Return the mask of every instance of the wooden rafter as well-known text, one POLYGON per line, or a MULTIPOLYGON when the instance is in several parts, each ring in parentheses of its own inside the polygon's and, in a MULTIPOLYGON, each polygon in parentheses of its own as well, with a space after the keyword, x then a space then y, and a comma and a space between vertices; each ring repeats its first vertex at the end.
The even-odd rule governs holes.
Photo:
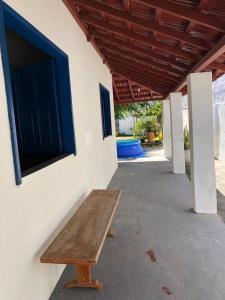
POLYGON ((82 29, 88 40, 95 48, 113 75, 113 86, 115 103, 127 103, 137 101, 146 101, 150 99, 161 99, 176 90, 184 92, 186 88, 186 76, 191 72, 212 71, 214 79, 225 72, 225 22, 222 17, 225 13, 225 7, 220 1, 206 0, 90 0, 63 0, 69 10, 82 29), (141 87, 141 92, 137 94, 137 86, 141 87))
MULTIPOLYGON (((202 71, 211 64, 219 57, 223 54, 225 53, 225 35, 215 46, 212 50, 211 50, 197 62, 195 66, 191 69, 190 73, 200 72, 202 71)), ((183 89, 186 85, 187 79, 186 81, 186 78, 177 86, 176 91, 179 91, 183 89)))
POLYGON ((139 41, 147 45, 150 45, 158 49, 164 50, 165 51, 192 61, 194 61, 198 58, 193 54, 189 52, 187 52, 173 46, 168 45, 162 42, 157 41, 152 38, 141 35, 123 28, 120 28, 116 26, 88 15, 82 14, 80 16, 80 19, 89 24, 91 24, 100 28, 104 30, 106 28, 110 31, 111 31, 120 35, 134 40, 139 41))
POLYGON ((133 101, 135 101, 135 96, 134 95, 132 86, 130 81, 128 78, 127 82, 128 81, 129 90, 133 101))
POLYGON ((167 92, 170 91, 171 86, 170 88, 169 86, 164 84, 164 85, 157 83, 157 81, 155 81, 155 78, 152 79, 152 75, 150 78, 143 77, 140 73, 133 74, 132 70, 128 67, 122 67, 118 65, 114 65, 114 73, 119 73, 125 76, 124 74, 129 75, 128 78, 132 80, 141 83, 142 81, 143 85, 150 87, 155 87, 151 89, 155 90, 158 93, 162 95, 166 95, 167 92), (141 82, 139 81, 140 79, 141 81, 141 82))
POLYGON ((141 54, 146 56, 150 59, 155 59, 159 60, 164 63, 167 63, 180 69, 187 70, 188 68, 187 64, 177 61, 176 60, 172 58, 170 59, 162 55, 158 52, 158 53, 153 51, 150 49, 146 50, 142 48, 138 47, 132 46, 127 43, 126 42, 113 39, 109 39, 108 36, 97 32, 93 32, 94 36, 102 41, 106 41, 109 45, 114 45, 118 47, 122 47, 130 50, 134 52, 134 53, 141 54))
MULTIPOLYGON (((147 68, 147 66, 143 64, 142 65, 139 63, 135 63, 135 70, 137 72, 135 73, 140 72, 144 77, 153 76, 151 77, 157 79, 159 83, 171 84, 175 84, 179 82, 179 79, 176 78, 171 76, 172 75, 167 75, 167 76, 163 73, 157 70, 149 68, 147 68), (145 68, 145 71, 143 75, 143 72, 143 68, 145 68)), ((134 62, 131 60, 116 56, 112 56, 106 55, 108 61, 110 65, 114 64, 119 64, 120 66, 129 67, 133 68, 134 62)))
POLYGON ((136 0, 137 3, 143 4, 156 9, 160 9, 162 11, 172 15, 176 17, 195 22, 197 24, 211 28, 218 31, 225 32, 225 23, 221 21, 214 17, 210 16, 207 15, 190 8, 186 7, 184 7, 181 5, 170 2, 166 0, 136 0))
POLYGON ((183 33, 173 30, 169 29, 154 22, 150 22, 140 18, 139 17, 131 16, 125 12, 120 11, 102 3, 98 2, 94 0, 75 0, 75 3, 85 7, 88 7, 97 11, 99 11, 104 12, 104 13, 114 17, 114 18, 128 22, 131 24, 138 26, 145 29, 165 35, 167 37, 177 40, 182 41, 193 46, 202 48, 203 49, 210 49, 212 45, 206 41, 200 39, 196 39, 185 33, 183 33))
POLYGON ((114 53, 129 57, 133 59, 138 62, 143 63, 152 67, 154 67, 162 71, 179 77, 184 75, 184 72, 179 71, 166 65, 158 63, 153 61, 151 57, 150 56, 148 60, 146 60, 145 56, 144 58, 132 53, 132 51, 125 51, 116 47, 111 46, 111 47, 106 44, 102 43, 98 43, 98 45, 100 48, 104 48, 106 50, 106 54, 109 51, 114 53))
POLYGON ((164 97, 168 94, 167 93, 166 91, 163 91, 154 86, 152 83, 146 82, 142 79, 131 73, 131 74, 125 70, 124 69, 120 70, 115 69, 114 75, 115 74, 116 74, 127 77, 136 82, 140 84, 148 89, 152 90, 158 94, 162 96, 162 98, 166 98, 164 97))

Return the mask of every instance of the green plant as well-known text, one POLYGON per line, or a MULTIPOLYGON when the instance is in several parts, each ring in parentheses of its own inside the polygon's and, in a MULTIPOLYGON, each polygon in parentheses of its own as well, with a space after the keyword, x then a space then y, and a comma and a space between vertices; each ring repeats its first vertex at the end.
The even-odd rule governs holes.
POLYGON ((146 123, 146 128, 147 132, 152 132, 157 133, 159 131, 161 127, 160 123, 159 123, 156 115, 151 115, 153 116, 150 116, 146 123))
POLYGON ((146 118, 144 117, 142 117, 138 119, 135 125, 134 132, 134 136, 138 138, 144 138, 146 135, 146 118))
POLYGON ((124 119, 128 117, 128 116, 141 117, 156 115, 157 117, 158 122, 161 123, 162 121, 162 101, 147 101, 149 102, 144 102, 128 104, 124 105, 120 104, 116 104, 114 107, 115 115, 115 119, 124 119))
POLYGON ((190 137, 189 132, 186 126, 184 129, 184 150, 190 150, 190 137))

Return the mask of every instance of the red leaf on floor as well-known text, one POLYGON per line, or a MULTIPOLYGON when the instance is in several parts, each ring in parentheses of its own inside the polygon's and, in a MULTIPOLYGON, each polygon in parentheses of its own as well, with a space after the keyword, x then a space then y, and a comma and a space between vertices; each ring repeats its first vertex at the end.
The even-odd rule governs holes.
POLYGON ((165 285, 163 288, 162 286, 162 290, 161 288, 162 292, 163 292, 167 295, 172 295, 172 293, 169 289, 169 287, 168 289, 165 285))
POLYGON ((151 249, 145 253, 148 255, 152 262, 156 262, 156 257, 154 251, 151 249))

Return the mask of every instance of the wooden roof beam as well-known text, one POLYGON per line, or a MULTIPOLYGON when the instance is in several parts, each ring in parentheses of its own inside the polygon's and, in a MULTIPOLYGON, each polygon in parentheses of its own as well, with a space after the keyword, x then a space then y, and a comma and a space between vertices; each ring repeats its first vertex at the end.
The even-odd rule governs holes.
MULTIPOLYGON (((146 82, 146 83, 151 84, 156 87, 160 89, 161 90, 165 89, 169 91, 170 90, 174 88, 175 84, 173 85, 171 85, 165 82, 160 81, 160 83, 157 77, 156 79, 153 74, 147 77, 143 76, 144 75, 138 72, 134 73, 130 68, 129 66, 121 66, 120 64, 116 63, 111 63, 111 64, 113 71, 118 70, 118 68, 122 70, 126 71, 130 74, 132 74, 146 82)), ((130 79, 132 80, 131 77, 130 79)))
POLYGON ((96 38, 102 41, 108 42, 106 43, 109 45, 114 45, 118 47, 122 47, 132 51, 136 53, 144 55, 150 59, 156 59, 164 63, 168 63, 170 65, 186 71, 190 68, 185 64, 170 58, 166 57, 155 52, 150 49, 144 49, 139 47, 133 46, 131 46, 126 42, 119 40, 114 39, 110 39, 108 36, 98 32, 94 31, 93 33, 96 38))
POLYGON ((131 74, 127 73, 125 70, 121 70, 119 69, 114 71, 116 72, 114 73, 125 76, 130 79, 134 81, 148 89, 153 91, 155 93, 159 95, 164 99, 166 94, 167 96, 168 90, 166 90, 158 89, 158 87, 154 87, 154 85, 147 83, 140 78, 136 77, 131 74))
POLYGON ((76 7, 73 1, 69 0, 62 0, 64 4, 67 8, 71 14, 72 16, 78 24, 79 25, 81 29, 84 33, 86 37, 88 42, 91 42, 92 45, 96 51, 102 59, 103 61, 109 69, 111 69, 110 68, 108 64, 100 50, 97 47, 94 40, 91 35, 89 31, 80 19, 80 17, 76 7))
MULTIPOLYGON (((152 84, 152 86, 156 87, 160 90, 163 91, 164 89, 169 91, 170 90, 174 87, 165 82, 161 82, 154 76, 153 75, 145 76, 139 72, 133 72, 133 71, 130 66, 126 65, 122 65, 118 63, 114 63, 110 64, 112 65, 113 72, 118 69, 122 71, 124 70, 124 71, 133 76, 136 78, 140 78, 141 79, 145 82, 149 84, 152 84)), ((131 80, 133 79, 131 78, 130 78, 131 80)), ((134 79, 133 81, 135 81, 134 79)))
MULTIPOLYGON (((161 91, 165 90, 164 89, 169 91, 171 88, 170 86, 166 85, 163 84, 158 82, 154 77, 148 78, 143 76, 142 74, 138 73, 133 73, 131 69, 129 67, 125 67, 118 64, 114 64, 113 67, 113 73, 116 70, 120 70, 125 72, 130 75, 134 77, 132 78, 138 78, 142 80, 144 82, 150 84, 155 87, 159 89, 161 91)), ((130 79, 134 81, 136 81, 131 78, 130 79)), ((125 74, 124 76, 126 76, 125 74)))
POLYGON ((135 101, 135 97, 133 92, 133 88, 132 88, 130 80, 128 78, 128 84, 131 97, 132 97, 133 101, 135 101))
MULTIPOLYGON (((216 59, 220 57, 221 55, 225 53, 225 36, 223 36, 220 40, 214 47, 212 50, 211 50, 197 62, 197 64, 191 69, 189 73, 194 73, 203 71, 206 68, 211 64, 216 61, 216 59)), ((175 91, 180 91, 185 87, 187 82, 187 78, 186 78, 176 87, 175 91)))
POLYGON ((118 101, 120 101, 120 99, 117 89, 116 84, 114 78, 113 79, 113 87, 118 101))
POLYGON ((108 15, 112 16, 117 19, 128 22, 132 24, 140 27, 148 31, 156 32, 174 40, 184 42, 192 46, 203 49, 208 50, 213 47, 213 43, 201 39, 197 39, 192 37, 188 34, 173 30, 161 25, 154 22, 150 22, 141 18, 127 14, 127 13, 117 9, 115 9, 105 4, 98 2, 94 0, 75 0, 75 3, 81 6, 90 8, 95 10, 99 12, 103 12, 108 15))
POLYGON ((176 78, 176 79, 168 74, 166 77, 166 74, 161 72, 157 70, 151 69, 147 69, 145 65, 142 65, 135 63, 131 60, 130 60, 120 57, 112 55, 106 55, 108 61, 111 66, 111 63, 118 63, 124 66, 126 65, 132 68, 133 72, 138 72, 144 76, 153 76, 162 82, 165 82, 172 85, 175 84, 179 83, 179 79, 176 78))
POLYGON ((179 18, 195 22, 197 24, 216 30, 221 32, 225 32, 225 23, 219 20, 218 18, 207 15, 195 10, 191 8, 185 7, 181 5, 170 2, 166 0, 134 0, 137 2, 141 4, 145 4, 147 6, 152 8, 159 9, 162 11, 179 18))
POLYGON ((148 59, 148 60, 144 58, 132 53, 132 51, 125 51, 116 47, 107 45, 108 44, 101 43, 97 43, 100 48, 103 48, 111 52, 115 52, 115 53, 124 55, 137 61, 148 65, 151 66, 155 67, 164 72, 166 72, 176 76, 176 77, 183 76, 186 74, 184 73, 172 68, 162 64, 152 61, 152 59, 148 59))
MULTIPOLYGON (((126 76, 118 73, 113 72, 113 77, 115 81, 115 83, 121 83, 121 80, 127 81, 128 78, 130 78, 126 76)), ((131 79, 135 84, 138 88, 139 86, 145 90, 149 91, 149 93, 150 91, 152 95, 153 93, 158 94, 157 92, 153 91, 149 88, 145 87, 147 86, 142 84, 141 83, 131 79)))
POLYGON ((120 103, 116 103, 119 105, 126 105, 132 103, 138 103, 142 102, 153 101, 162 100, 162 97, 158 97, 157 99, 152 99, 151 97, 147 98, 146 96, 146 99, 138 99, 134 101, 131 102, 129 99, 122 100, 120 103))
POLYGON ((195 61, 199 58, 196 55, 180 49, 176 47, 167 45, 162 42, 157 41, 149 37, 146 37, 142 35, 132 32, 128 29, 120 28, 117 26, 108 23, 102 20, 100 20, 85 14, 80 14, 80 18, 85 22, 89 24, 91 24, 100 28, 104 30, 108 30, 118 34, 127 38, 130 38, 134 40, 139 41, 150 46, 160 49, 174 55, 179 56, 191 61, 195 61))
POLYGON ((157 78, 158 82, 164 83, 170 85, 170 86, 177 85, 180 81, 180 79, 171 78, 171 75, 169 74, 165 74, 155 69, 148 69, 136 63, 125 59, 121 57, 112 56, 108 56, 107 54, 107 59, 111 67, 112 63, 122 64, 120 65, 125 66, 130 66, 128 67, 132 68, 133 72, 138 72, 144 76, 147 77, 147 76, 151 76, 157 78), (135 68, 134 66, 135 64, 135 68))
POLYGON ((128 72, 122 69, 122 70, 118 68, 119 69, 115 69, 114 73, 125 77, 130 79, 134 81, 148 89, 152 90, 156 93, 162 96, 164 98, 166 94, 167 96, 168 91, 166 90, 157 89, 159 88, 157 87, 153 87, 153 85, 147 82, 146 82, 142 79, 133 74, 131 74, 128 72))

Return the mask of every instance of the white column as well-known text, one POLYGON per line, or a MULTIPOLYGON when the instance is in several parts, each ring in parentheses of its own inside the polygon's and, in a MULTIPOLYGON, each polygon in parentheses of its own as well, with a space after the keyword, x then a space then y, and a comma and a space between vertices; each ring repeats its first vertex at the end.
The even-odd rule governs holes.
POLYGON ((182 104, 182 94, 180 93, 171 93, 170 96, 171 118, 171 123, 172 145, 172 153, 173 169, 173 173, 176 174, 184 174, 185 172, 185 165, 184 148, 183 129, 183 125, 182 104))
POLYGON ((171 136, 171 126, 170 107, 170 100, 164 100, 163 103, 163 138, 164 150, 164 154, 166 158, 170 158, 172 157, 172 153, 171 136))
POLYGON ((194 212, 213 214, 217 213, 216 184, 214 154, 213 143, 214 145, 213 136, 213 114, 212 91, 212 75, 209 71, 204 73, 196 73, 188 75, 188 90, 189 112, 189 120, 191 143, 191 178, 194 204, 193 205, 194 212))

